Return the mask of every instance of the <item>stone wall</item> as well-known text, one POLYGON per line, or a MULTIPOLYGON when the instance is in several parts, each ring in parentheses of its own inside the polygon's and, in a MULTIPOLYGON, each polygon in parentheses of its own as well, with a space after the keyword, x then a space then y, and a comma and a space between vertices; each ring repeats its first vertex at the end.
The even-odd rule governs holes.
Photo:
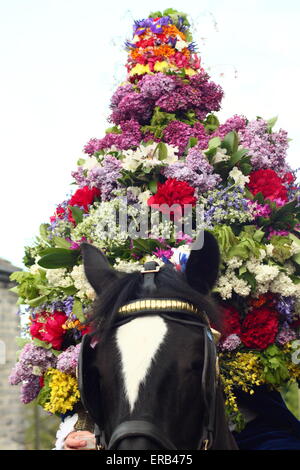
POLYGON ((8 289, 13 286, 9 281, 9 273, 17 269, 0 259, 0 450, 19 450, 24 449, 24 432, 25 428, 24 411, 24 405, 19 401, 20 390, 20 386, 11 386, 8 382, 8 378, 16 360, 17 347, 15 338, 20 335, 20 318, 17 314, 17 305, 16 307, 17 296, 8 289))

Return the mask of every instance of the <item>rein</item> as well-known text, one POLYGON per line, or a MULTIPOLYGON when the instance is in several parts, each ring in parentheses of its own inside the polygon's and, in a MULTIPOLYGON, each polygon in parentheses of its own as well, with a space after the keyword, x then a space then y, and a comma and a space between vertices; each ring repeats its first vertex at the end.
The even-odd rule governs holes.
MULTIPOLYGON (((197 326, 203 330, 204 349, 203 364, 200 387, 200 392, 204 402, 204 414, 202 434, 196 450, 207 450, 212 447, 215 433, 216 401, 216 395, 218 379, 217 353, 214 339, 218 339, 220 333, 211 328, 208 317, 204 311, 200 311, 190 303, 172 299, 148 299, 130 302, 122 306, 118 312, 118 318, 113 326, 117 328, 130 321, 144 315, 158 315, 167 320, 186 325, 197 326)), ((99 423, 95 425, 96 449, 101 450, 109 450, 116 449, 122 440, 132 437, 144 437, 158 444, 162 449, 177 450, 174 444, 160 430, 154 423, 148 421, 135 419, 122 422, 114 430, 108 443, 105 443, 104 430, 99 428, 99 423)), ((85 374, 83 357, 85 352, 85 348, 91 348, 91 338, 84 334, 78 367, 79 385, 82 403, 93 419, 92 407, 86 398, 84 387, 85 374)), ((153 290, 154 278, 155 274, 158 270, 156 263, 150 262, 145 264, 142 274, 146 274, 144 282, 150 292, 153 290)))

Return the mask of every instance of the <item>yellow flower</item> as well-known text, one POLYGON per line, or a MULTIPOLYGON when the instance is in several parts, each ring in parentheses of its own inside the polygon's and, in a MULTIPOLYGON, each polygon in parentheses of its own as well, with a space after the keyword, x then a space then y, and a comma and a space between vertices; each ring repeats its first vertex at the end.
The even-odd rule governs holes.
POLYGON ((53 368, 49 368, 45 376, 50 378, 49 382, 50 394, 49 400, 45 403, 44 408, 47 411, 54 414, 57 413, 61 413, 63 414, 70 410, 72 410, 74 406, 80 399, 80 395, 76 378, 70 375, 53 368))
POLYGON ((156 62, 154 66, 154 70, 157 72, 165 72, 169 70, 170 68, 170 66, 168 62, 166 61, 162 61, 160 62, 156 62))
POLYGON ((189 76, 192 76, 196 74, 197 72, 194 70, 190 68, 185 68, 184 71, 185 69, 185 74, 189 76))
POLYGON ((137 64, 131 70, 129 75, 142 75, 148 73, 150 73, 150 69, 148 63, 147 65, 137 64))

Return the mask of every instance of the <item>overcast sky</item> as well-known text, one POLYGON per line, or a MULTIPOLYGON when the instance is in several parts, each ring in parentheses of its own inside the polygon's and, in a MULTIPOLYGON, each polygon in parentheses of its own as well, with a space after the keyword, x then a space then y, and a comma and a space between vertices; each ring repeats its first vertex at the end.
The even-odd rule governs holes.
MULTIPOLYGON (((40 224, 48 221, 58 203, 72 193, 71 174, 86 142, 93 137, 101 138, 107 125, 109 100, 115 88, 126 76, 126 53, 122 48, 123 42, 131 36, 133 20, 147 17, 149 13, 148 3, 135 0, 106 2, 99 0, 0 0, 0 185, 1 224, 0 237, 0 257, 8 259, 17 266, 22 266, 23 246, 32 243, 40 224)), ((186 12, 193 24, 194 39, 198 44, 202 62, 214 80, 223 86, 225 93, 222 110, 218 115, 223 119, 241 113, 252 119, 259 115, 265 118, 278 117, 277 130, 281 127, 287 130, 292 141, 290 145, 289 160, 293 167, 299 167, 300 140, 299 125, 300 43, 299 22, 300 0, 229 0, 151 1, 151 11, 172 7, 186 12)))

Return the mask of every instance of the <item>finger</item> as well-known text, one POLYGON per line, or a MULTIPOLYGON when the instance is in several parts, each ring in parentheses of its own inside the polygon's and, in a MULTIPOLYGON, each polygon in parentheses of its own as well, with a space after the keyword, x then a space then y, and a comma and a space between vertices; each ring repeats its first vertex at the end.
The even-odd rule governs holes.
POLYGON ((84 447, 86 446, 87 442, 83 440, 84 441, 75 440, 71 439, 66 443, 65 444, 65 448, 66 446, 67 450, 76 450, 77 448, 84 447))

